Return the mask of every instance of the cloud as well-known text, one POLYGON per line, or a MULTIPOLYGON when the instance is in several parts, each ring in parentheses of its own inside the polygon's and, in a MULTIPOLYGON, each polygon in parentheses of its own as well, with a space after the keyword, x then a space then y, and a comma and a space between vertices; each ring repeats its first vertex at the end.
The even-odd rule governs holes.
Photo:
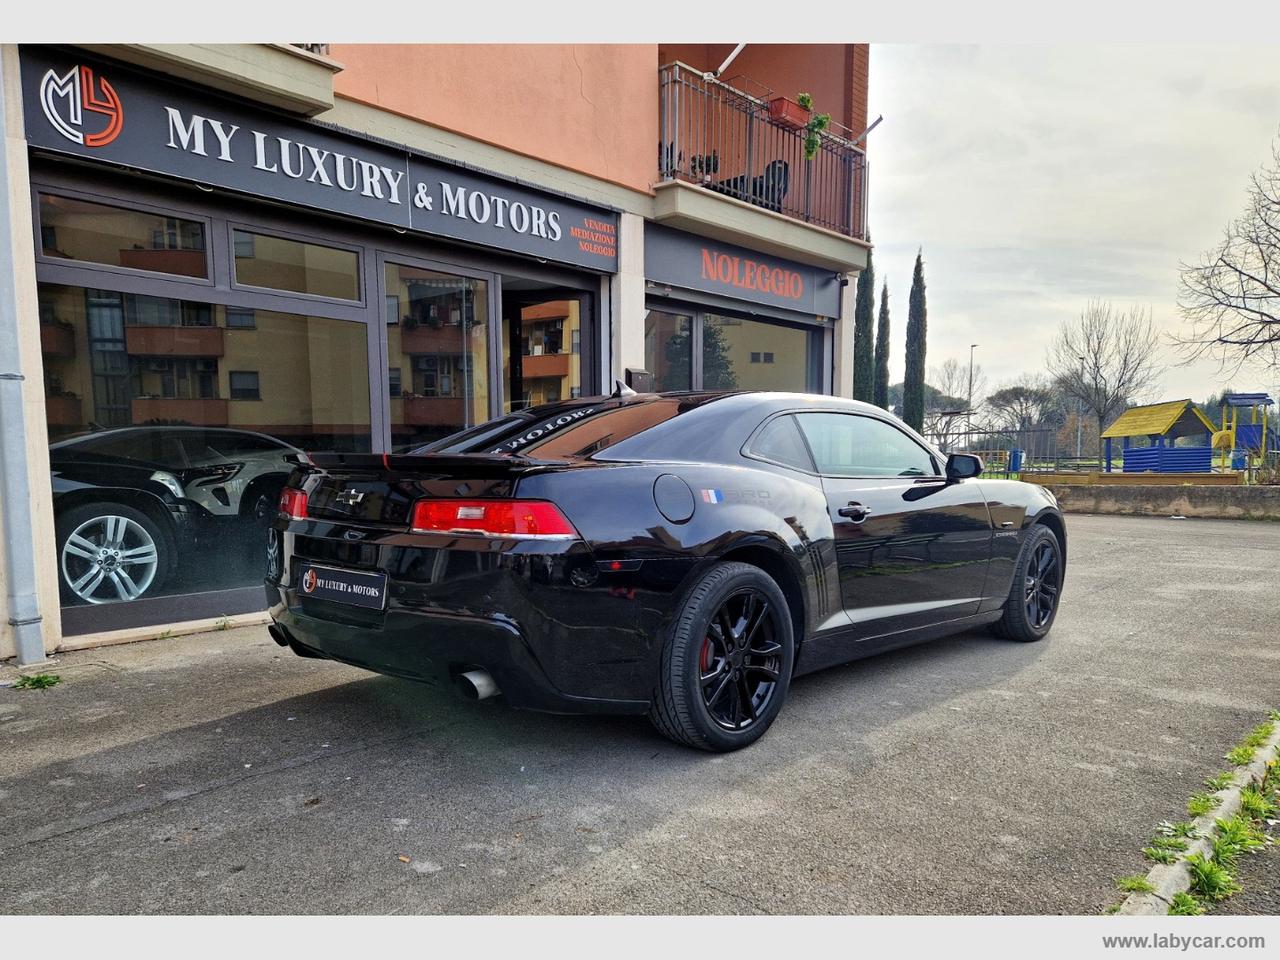
MULTIPOLYGON (((893 379, 899 379, 912 262, 919 246, 924 249, 929 300, 929 366, 953 357, 967 363, 969 343, 981 343, 977 355, 994 384, 1041 370, 1044 354, 1060 323, 1077 315, 1091 297, 1146 306, 1163 331, 1182 328, 1176 305, 1179 262, 1195 260, 1220 237, 1223 226, 1242 209, 1247 178, 1266 158, 1280 126, 1280 77, 1273 48, 1215 45, 877 45, 872 48, 870 112, 886 118, 869 139, 871 220, 878 283, 887 275, 894 316, 893 379)), ((1225 382, 1215 363, 1170 367, 1163 379, 1161 396, 1206 396, 1225 382)), ((1255 371, 1230 378, 1274 390, 1280 373, 1255 371)), ((1169 345, 1160 359, 1171 364, 1179 358, 1169 345)))

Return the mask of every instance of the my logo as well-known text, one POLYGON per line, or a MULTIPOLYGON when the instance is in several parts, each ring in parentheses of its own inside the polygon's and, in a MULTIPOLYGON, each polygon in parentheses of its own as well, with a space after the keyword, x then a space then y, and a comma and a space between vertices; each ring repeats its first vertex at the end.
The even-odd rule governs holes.
MULTIPOLYGON (((93 148, 106 146, 115 140, 123 128, 124 112, 120 98, 109 82, 103 77, 95 77, 94 71, 88 66, 76 65, 60 77, 53 69, 47 71, 41 81, 40 90, 41 105, 46 118, 59 133, 72 142, 93 148), (107 117, 106 126, 89 133, 84 130, 85 111, 107 117)), ((98 127, 100 123, 94 122, 91 126, 98 127)))
POLYGON ((316 588, 318 579, 315 569, 308 569, 303 576, 301 584, 303 592, 308 594, 313 593, 316 588))

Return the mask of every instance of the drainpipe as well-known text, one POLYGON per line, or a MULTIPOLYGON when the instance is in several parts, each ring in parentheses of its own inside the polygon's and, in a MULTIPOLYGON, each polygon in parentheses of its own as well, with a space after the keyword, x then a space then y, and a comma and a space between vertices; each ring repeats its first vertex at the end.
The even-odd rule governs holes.
POLYGON ((36 560, 29 504, 33 502, 28 477, 23 381, 19 350, 19 313, 15 281, 9 175, 5 80, 0 68, 0 511, 3 515, 5 550, 8 622, 13 626, 18 664, 44 661, 43 627, 37 594, 36 560))

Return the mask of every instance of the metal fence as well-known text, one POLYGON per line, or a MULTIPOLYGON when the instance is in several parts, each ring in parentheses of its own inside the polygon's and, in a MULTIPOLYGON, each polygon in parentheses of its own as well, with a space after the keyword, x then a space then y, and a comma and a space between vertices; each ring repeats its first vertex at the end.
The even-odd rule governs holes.
POLYGON ((768 103, 678 62, 660 67, 660 135, 658 162, 661 181, 687 181, 787 216, 856 238, 866 237, 867 169, 865 153, 844 137, 831 133, 819 133, 817 150, 811 159, 805 157, 805 132, 771 119, 768 103))
POLYGON ((944 453, 967 453, 979 455, 984 461, 984 477, 1009 477, 1017 473, 1038 472, 1071 469, 1068 458, 1059 455, 1056 430, 1049 428, 1029 428, 1000 430, 944 430, 927 433, 926 437, 944 453))

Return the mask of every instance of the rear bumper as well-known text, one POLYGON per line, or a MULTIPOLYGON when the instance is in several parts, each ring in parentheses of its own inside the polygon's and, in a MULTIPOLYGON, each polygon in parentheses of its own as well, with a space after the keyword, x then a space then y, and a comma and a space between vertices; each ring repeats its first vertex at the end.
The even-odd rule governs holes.
MULTIPOLYGON (((460 673, 477 668, 489 672, 510 706, 555 713, 645 713, 655 673, 657 649, 641 627, 635 590, 583 589, 569 574, 592 560, 584 545, 529 545, 538 553, 507 555, 382 543, 365 545, 360 557, 373 562, 352 567, 389 571, 386 610, 371 610, 303 595, 296 588, 295 549, 311 556, 328 550, 329 542, 282 532, 283 569, 265 585, 270 616, 297 649, 377 672, 429 683, 452 685, 460 673)), ((324 561, 347 566, 333 554, 324 561)), ((304 527, 319 533, 320 523, 304 527)))

